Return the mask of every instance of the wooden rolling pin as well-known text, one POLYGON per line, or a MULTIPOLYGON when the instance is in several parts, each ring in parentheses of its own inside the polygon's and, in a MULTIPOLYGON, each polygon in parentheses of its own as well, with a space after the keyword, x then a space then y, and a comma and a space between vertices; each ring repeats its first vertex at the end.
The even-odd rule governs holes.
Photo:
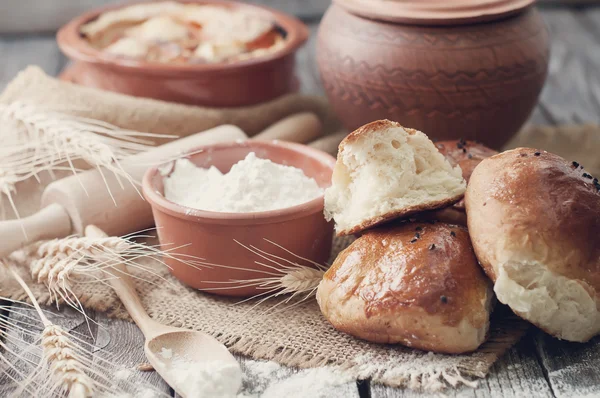
MULTIPOLYGON (((17 220, 0 222, 0 258, 5 257, 15 250, 39 240, 59 238, 74 234, 83 234, 86 225, 96 225, 111 236, 118 236, 145 229, 154 225, 150 205, 143 199, 139 187, 127 181, 122 177, 118 179, 114 174, 104 171, 103 176, 98 170, 94 169, 53 182, 47 186, 42 196, 40 211, 28 217, 17 220)), ((217 143, 248 139, 246 135, 238 128, 228 124, 186 137, 133 156, 121 162, 122 169, 135 181, 139 183, 148 167, 173 159, 195 147, 217 143)), ((268 137, 273 140, 283 136, 288 140, 299 141, 310 140, 305 130, 315 127, 310 120, 306 125, 306 118, 297 118, 295 123, 280 122, 268 129, 268 137)), ((252 139, 261 139, 262 133, 252 139)))
POLYGON ((348 134, 345 130, 340 132, 336 133, 323 137, 311 142, 309 146, 331 154, 333 156, 337 156, 338 151, 338 147, 341 142, 348 134))

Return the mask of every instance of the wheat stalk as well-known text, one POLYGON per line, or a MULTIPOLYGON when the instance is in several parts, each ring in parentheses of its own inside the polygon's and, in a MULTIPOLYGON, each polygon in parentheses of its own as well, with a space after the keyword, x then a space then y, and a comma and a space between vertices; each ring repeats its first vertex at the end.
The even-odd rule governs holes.
POLYGON ((41 309, 35 297, 27 285, 24 281, 11 265, 5 265, 15 279, 20 285, 29 297, 45 328, 42 333, 41 344, 43 351, 43 367, 50 369, 54 383, 51 389, 53 393, 59 390, 63 390, 69 392, 69 396, 75 398, 83 398, 92 396, 95 388, 95 382, 85 373, 84 369, 89 369, 80 361, 80 357, 77 353, 72 342, 63 329, 49 321, 41 309))
POLYGON ((234 279, 224 282, 210 281, 216 284, 224 284, 224 287, 210 288, 204 290, 216 290, 254 287, 262 292, 239 302, 242 303, 258 299, 249 311, 271 299, 286 297, 266 310, 271 311, 282 304, 284 311, 299 305, 307 300, 314 297, 319 284, 328 268, 327 264, 320 264, 296 254, 276 243, 265 238, 265 241, 289 254, 287 258, 275 255, 251 245, 247 246, 235 240, 235 242, 257 256, 262 259, 253 262, 262 267, 262 269, 211 264, 216 267, 254 272, 269 275, 269 276, 242 280, 234 279))
MULTIPOLYGON (((43 328, 39 334, 35 330, 34 317, 18 312, 21 319, 18 324, 10 321, 9 317, 0 317, 0 349, 0 367, 6 377, 11 380, 16 387, 9 396, 18 397, 48 397, 53 396, 75 398, 85 398, 95 396, 132 396, 126 393, 140 393, 155 397, 167 395, 152 388, 117 379, 114 372, 120 368, 110 359, 99 358, 92 355, 93 347, 50 321, 41 308, 35 297, 14 266, 4 261, 1 265, 8 271, 23 289, 31 301, 31 305, 43 328), (26 343, 21 339, 10 334, 5 330, 12 330, 37 341, 32 344, 26 343)), ((0 311, 10 310, 17 311, 7 306, 1 306, 0 311)), ((12 300, 6 301, 19 303, 12 300)))
MULTIPOLYGON (((77 283, 95 282, 106 283, 107 279, 114 278, 114 273, 109 271, 116 265, 122 263, 141 274, 148 274, 159 278, 168 283, 170 282, 152 269, 144 259, 151 259, 155 262, 168 267, 164 259, 174 259, 190 267, 197 268, 210 266, 201 259, 176 253, 180 246, 168 249, 162 248, 158 245, 152 245, 137 242, 133 239, 142 239, 150 236, 137 233, 123 237, 111 237, 101 238, 79 237, 74 236, 61 239, 56 239, 39 244, 34 250, 36 258, 21 258, 20 262, 29 262, 33 279, 46 286, 57 304, 62 301, 85 315, 84 310, 73 287, 77 283)), ((130 273, 131 277, 148 282, 141 276, 130 273)))
POLYGON ((8 105, 0 104, 0 125, 6 133, 0 135, 5 142, 0 150, 0 195, 0 209, 5 212, 1 196, 6 196, 17 217, 18 212, 12 200, 18 183, 33 177, 38 178, 41 173, 67 170, 76 174, 79 170, 74 163, 80 159, 103 174, 103 169, 135 185, 118 161, 135 153, 146 151, 152 144, 151 138, 174 138, 169 136, 125 130, 101 121, 72 115, 47 108, 22 102, 14 102, 8 105))

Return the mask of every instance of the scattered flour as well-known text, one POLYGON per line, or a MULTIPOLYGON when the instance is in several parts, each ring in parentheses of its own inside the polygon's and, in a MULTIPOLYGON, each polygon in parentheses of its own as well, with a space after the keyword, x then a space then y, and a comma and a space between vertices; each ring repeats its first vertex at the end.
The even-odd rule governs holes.
MULTIPOLYGON (((335 393, 340 394, 339 386, 351 383, 350 389, 355 390, 354 382, 355 378, 336 368, 328 367, 305 369, 295 372, 272 361, 258 361, 250 360, 245 362, 245 371, 243 375, 238 365, 222 361, 196 362, 176 354, 170 349, 162 348, 160 354, 171 366, 171 375, 189 398, 303 398, 307 397, 316 398, 327 398, 335 393), (239 392, 244 380, 244 393, 239 392)), ((110 398, 160 398, 161 394, 150 389, 145 389, 132 394, 126 394, 110 396, 110 398)))
POLYGON ((247 372, 251 374, 251 376, 259 378, 266 378, 276 372, 281 370, 283 368, 279 364, 273 361, 247 361, 246 364, 247 372))
POLYGON ((173 353, 172 349, 170 349, 163 347, 162 346, 160 354, 163 359, 170 359, 173 357, 173 353))
POLYGON ((127 380, 133 373, 134 372, 130 369, 125 368, 121 368, 114 373, 114 377, 118 380, 127 380))
POLYGON ((123 392, 119 393, 102 393, 94 395, 94 397, 99 398, 164 398, 168 397, 167 395, 158 391, 148 388, 142 388, 132 393, 123 392))
POLYGON ((334 395, 336 387, 348 383, 352 383, 356 380, 349 375, 337 369, 328 367, 320 367, 322 368, 305 369, 272 384, 270 384, 261 396, 263 398, 279 398, 283 397, 290 398, 302 398, 306 397, 317 398, 324 398, 334 395))
POLYGON ((272 361, 246 361, 244 379, 248 379, 246 385, 253 386, 252 391, 246 391, 247 396, 239 394, 237 398, 259 397, 264 398, 302 398, 309 397, 313 398, 328 397, 340 392, 338 387, 351 382, 351 389, 355 389, 354 382, 355 378, 338 369, 331 367, 325 367, 299 370, 295 373, 291 370, 272 361))
POLYGON ((320 196, 323 192, 315 180, 305 175, 302 170, 294 167, 281 165, 266 159, 258 158, 254 152, 247 154, 245 159, 235 164, 228 173, 223 174, 214 166, 208 169, 196 167, 193 163, 186 159, 180 159, 176 161, 174 169, 170 175, 164 179, 164 185, 165 197, 169 200, 184 206, 196 209, 219 212, 258 212, 286 208, 307 202, 320 196))

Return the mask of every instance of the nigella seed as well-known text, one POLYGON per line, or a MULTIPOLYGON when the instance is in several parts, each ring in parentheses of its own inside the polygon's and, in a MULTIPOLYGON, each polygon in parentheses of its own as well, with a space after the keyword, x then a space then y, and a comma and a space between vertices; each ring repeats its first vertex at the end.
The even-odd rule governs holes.
POLYGON ((416 227, 416 231, 422 231, 422 227, 418 226, 420 227, 416 227))
POLYGON ((456 235, 454 231, 451 231, 450 234, 451 236, 455 237, 456 235))
POLYGON ((415 233, 415 238, 418 239, 420 238, 420 234, 418 233, 419 232, 415 233))
POLYGON ((473 155, 472 157, 472 154, 469 153, 467 157, 469 158, 467 159, 472 159, 473 155))
POLYGON ((434 250, 436 248, 435 244, 432 244, 429 248, 429 250, 434 250))
POLYGON ((417 242, 417 239, 415 238, 411 240, 410 243, 414 243, 417 242))
POLYGON ((582 175, 584 178, 591 179, 593 178, 593 176, 587 173, 583 173, 582 175))
POLYGON ((463 148, 462 151, 464 153, 468 152, 467 151, 466 148, 463 148))
POLYGON ((573 161, 572 164, 575 168, 578 168, 579 167, 579 163, 575 161, 573 161))
POLYGON ((440 298, 440 301, 444 304, 446 304, 448 302, 448 298, 446 296, 442 295, 440 298))
POLYGON ((542 154, 540 152, 536 152, 535 151, 534 156, 539 156, 542 154))

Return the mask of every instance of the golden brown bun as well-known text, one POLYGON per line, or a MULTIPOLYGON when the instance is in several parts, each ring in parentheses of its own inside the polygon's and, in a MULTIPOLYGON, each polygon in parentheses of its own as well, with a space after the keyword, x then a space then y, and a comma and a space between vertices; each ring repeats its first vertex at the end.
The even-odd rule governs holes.
MULTIPOLYGON (((484 159, 499 153, 478 142, 460 139, 461 140, 452 140, 435 142, 436 147, 446 158, 452 166, 460 166, 463 177, 468 184, 471 175, 476 166, 484 159)), ((466 215, 464 215, 465 206, 464 199, 462 199, 450 208, 441 210, 437 218, 441 221, 446 222, 457 222, 461 225, 466 225, 466 215)))
POLYGON ((415 220, 428 221, 436 221, 451 224, 459 225, 463 226, 467 226, 467 218, 466 213, 462 208, 458 208, 454 205, 452 205, 442 209, 431 211, 424 212, 414 215, 415 220))
POLYGON ((424 211, 446 207, 460 200, 464 194, 466 184, 458 167, 452 167, 424 133, 404 127, 397 123, 387 120, 379 120, 361 127, 347 136, 340 144, 332 179, 332 186, 325 191, 325 215, 328 220, 334 219, 338 236, 353 234, 393 219, 404 217, 424 211))
MULTIPOLYGON (((478 142, 474 141, 460 139, 460 140, 439 141, 435 143, 436 148, 448 159, 451 165, 455 166, 466 160, 479 160, 479 161, 492 156, 498 153, 497 151, 493 150, 478 142)), ((467 173, 463 168, 463 176, 466 180, 471 175, 472 169, 467 173)))
POLYGON ((323 314, 338 330, 366 340, 382 343, 399 343, 420 349, 446 353, 461 353, 475 350, 485 340, 489 326, 490 305, 493 296, 491 285, 478 265, 465 228, 441 223, 405 223, 398 226, 367 231, 338 256, 318 287, 317 299, 323 314))
POLYGON ((486 159, 478 165, 471 176, 466 195, 468 226, 476 254, 487 274, 495 282, 494 289, 499 300, 511 307, 516 314, 528 320, 556 337, 572 341, 586 341, 600 332, 600 317, 598 311, 600 284, 600 197, 598 180, 589 175, 578 165, 553 154, 528 148, 518 148, 486 159))

